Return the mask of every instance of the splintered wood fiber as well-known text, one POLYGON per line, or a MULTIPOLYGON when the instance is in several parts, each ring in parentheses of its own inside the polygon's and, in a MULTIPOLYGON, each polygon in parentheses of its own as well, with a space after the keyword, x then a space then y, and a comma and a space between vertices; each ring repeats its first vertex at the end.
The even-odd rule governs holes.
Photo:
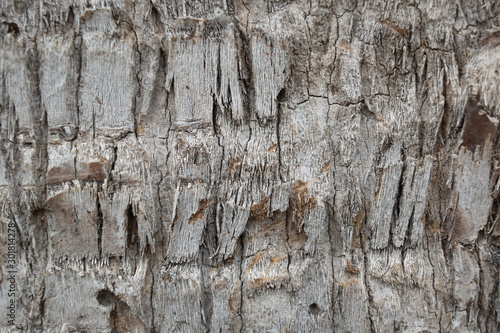
POLYGON ((0 3, 0 245, 3 257, 0 272, 0 332, 378 332, 500 332, 499 272, 500 256, 500 7, 495 0, 467 1, 400 1, 168 0, 137 1, 69 0, 20 1, 8 0, 0 3))

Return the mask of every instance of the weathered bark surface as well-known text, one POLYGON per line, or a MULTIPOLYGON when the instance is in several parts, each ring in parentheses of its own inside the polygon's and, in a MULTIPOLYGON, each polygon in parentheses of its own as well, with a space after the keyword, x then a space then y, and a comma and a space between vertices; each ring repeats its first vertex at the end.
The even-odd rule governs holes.
POLYGON ((500 151, 498 123, 500 116, 500 8, 496 0, 381 1, 181 0, 121 1, 76 0, 10 1, 1 1, 0 188, 2 220, 0 245, 6 249, 8 222, 14 222, 17 230, 17 326, 8 325, 8 269, 2 264, 0 302, 2 331, 63 332, 500 332, 499 266, 500 262, 500 151))

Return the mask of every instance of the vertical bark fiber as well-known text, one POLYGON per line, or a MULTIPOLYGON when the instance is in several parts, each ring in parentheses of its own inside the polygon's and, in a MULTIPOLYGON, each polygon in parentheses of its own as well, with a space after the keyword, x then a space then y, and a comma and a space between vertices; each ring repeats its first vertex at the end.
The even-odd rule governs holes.
POLYGON ((0 141, 1 253, 7 252, 9 222, 16 228, 16 326, 7 323, 9 269, 3 263, 0 272, 0 330, 14 332, 500 332, 499 270, 500 260, 500 75, 500 6, 496 0, 335 1, 235 0, 131 1, 71 0, 21 1, 7 0, 0 4, 0 141))

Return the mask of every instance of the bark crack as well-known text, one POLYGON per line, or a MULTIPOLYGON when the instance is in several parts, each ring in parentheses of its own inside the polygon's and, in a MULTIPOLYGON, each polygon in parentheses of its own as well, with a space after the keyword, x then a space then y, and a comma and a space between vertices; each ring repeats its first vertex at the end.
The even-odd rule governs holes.
POLYGON ((98 195, 96 195, 97 216, 97 229, 98 243, 98 253, 99 259, 102 259, 102 242, 103 222, 103 216, 102 209, 98 195))
POLYGON ((244 235, 240 235, 238 242, 239 251, 240 253, 238 266, 239 268, 239 281, 238 279, 240 290, 239 289, 240 295, 240 302, 238 311, 238 315, 240 319, 240 327, 239 332, 242 333, 244 329, 244 320, 242 310, 243 312, 244 294, 244 266, 243 268, 244 262, 244 240, 243 242, 244 235))

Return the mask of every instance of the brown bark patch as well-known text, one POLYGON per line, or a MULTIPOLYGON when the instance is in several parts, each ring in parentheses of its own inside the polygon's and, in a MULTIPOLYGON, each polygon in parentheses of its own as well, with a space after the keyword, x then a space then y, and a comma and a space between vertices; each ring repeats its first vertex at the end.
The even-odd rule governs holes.
POLYGON ((338 43, 337 47, 345 51, 350 51, 350 48, 348 44, 344 42, 339 42, 341 43, 338 43))
POLYGON ((348 273, 352 274, 356 274, 356 275, 360 273, 360 269, 355 266, 353 266, 350 260, 347 260, 345 270, 348 273))
POLYGON ((431 233, 440 232, 442 232, 442 229, 440 224, 439 221, 435 220, 431 220, 426 226, 427 230, 431 233))
POLYGON ((500 31, 496 31, 481 41, 479 44, 480 47, 488 46, 495 47, 499 45, 500 45, 500 31))
POLYGON ((260 224, 259 225, 259 235, 265 237, 268 233, 273 232, 280 232, 276 229, 284 222, 283 218, 279 218, 275 219, 273 215, 273 220, 270 222, 267 221, 260 224))
POLYGON ((321 173, 323 173, 327 172, 330 168, 330 161, 329 161, 327 162, 323 165, 323 166, 321 170, 321 173))
POLYGON ((260 202, 256 204, 253 205, 251 209, 251 216, 256 219, 259 220, 263 220, 267 218, 268 217, 269 209, 268 211, 269 203, 269 199, 267 196, 263 196, 260 202))
POLYGON ((248 274, 253 267, 260 261, 261 261, 265 254, 264 252, 260 252, 255 255, 254 256, 249 264, 245 270, 245 274, 248 274))
POLYGON ((356 215, 352 221, 353 228, 352 241, 351 243, 353 248, 361 248, 361 225, 365 218, 365 216, 364 211, 360 210, 356 215))
POLYGON ((377 179, 376 182, 376 188, 374 196, 374 203, 376 204, 380 198, 382 186, 382 173, 380 172, 375 174, 377 179))
POLYGON ((203 199, 199 202, 197 211, 192 215, 190 217, 188 220, 188 224, 191 224, 199 220, 201 220, 203 219, 205 215, 205 211, 211 201, 211 199, 203 199))
POLYGON ((91 162, 89 163, 82 163, 81 165, 83 168, 77 172, 77 179, 82 180, 96 180, 101 182, 105 180, 107 176, 105 171, 104 169, 104 165, 100 162, 91 162))
POLYGON ((134 314, 132 310, 128 304, 117 297, 116 302, 115 308, 110 312, 110 318, 114 333, 115 332, 148 331, 146 325, 138 318, 134 314))
POLYGON ((465 107, 466 116, 464 130, 462 136, 462 141, 461 145, 474 153, 476 146, 484 146, 485 142, 490 140, 494 135, 496 131, 496 124, 491 121, 487 114, 482 111, 482 107, 479 105, 477 97, 470 96, 465 107))
POLYGON ((229 173, 235 171, 240 165, 241 167, 241 159, 237 158, 238 159, 230 159, 228 162, 229 173))
POLYGON ((407 30, 399 26, 394 22, 388 19, 384 19, 386 20, 381 21, 381 24, 387 27, 392 31, 397 33, 397 34, 403 38, 407 39, 408 38, 408 34, 407 30))
POLYGON ((468 229, 466 225, 466 220, 465 222, 462 216, 462 212, 458 209, 457 212, 455 216, 454 221, 452 232, 452 238, 453 240, 462 239, 466 238, 468 235, 467 236, 468 229))
POLYGON ((288 239, 287 240, 288 244, 293 251, 296 251, 303 248, 307 241, 307 236, 305 232, 300 232, 302 231, 298 228, 300 227, 294 223, 288 223, 287 226, 288 239))
POLYGON ((270 266, 273 266, 282 261, 286 258, 285 257, 279 256, 274 256, 276 257, 271 257, 270 260, 270 266))
POLYGON ((50 169, 49 168, 47 175, 47 183, 50 184, 59 183, 67 181, 73 180, 75 175, 74 170, 72 167, 54 167, 50 169))
POLYGON ((356 288, 360 285, 358 280, 353 278, 349 278, 348 280, 339 284, 340 287, 351 289, 355 289, 356 288))
POLYGON ((178 222, 178 216, 177 211, 171 225, 171 230, 173 230, 175 226, 178 222))
POLYGON ((140 119, 137 125, 136 132, 137 135, 143 135, 145 131, 145 125, 146 115, 142 115, 141 114, 140 119))
POLYGON ((268 148, 268 152, 271 152, 276 150, 277 146, 277 144, 275 143, 273 144, 268 148))
POLYGON ((293 220, 300 230, 303 224, 303 219, 306 213, 312 210, 317 207, 317 200, 315 196, 309 198, 309 192, 307 186, 309 182, 303 182, 299 180, 294 183, 293 188, 292 204, 293 220))
POLYGON ((234 304, 235 302, 238 298, 239 293, 238 293, 240 286, 240 281, 236 281, 235 285, 231 294, 231 296, 228 301, 228 305, 229 309, 231 312, 234 311, 234 304))
POLYGON ((263 289, 271 287, 276 288, 288 282, 288 277, 280 276, 263 276, 258 278, 250 280, 248 282, 249 287, 256 289, 263 289))
POLYGON ((497 222, 494 227, 492 234, 492 236, 496 237, 500 236, 500 223, 497 219, 497 222))

